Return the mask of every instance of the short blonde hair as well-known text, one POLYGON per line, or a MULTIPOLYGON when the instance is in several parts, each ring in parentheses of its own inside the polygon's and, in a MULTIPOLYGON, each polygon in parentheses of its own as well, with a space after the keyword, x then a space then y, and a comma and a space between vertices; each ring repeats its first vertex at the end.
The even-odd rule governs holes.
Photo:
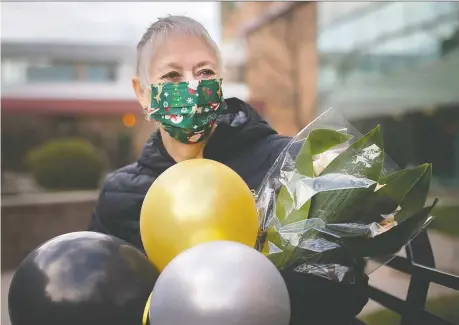
POLYGON ((168 37, 172 35, 187 35, 199 37, 207 44, 217 59, 219 66, 221 66, 221 57, 219 48, 203 25, 194 19, 184 16, 168 16, 164 18, 160 18, 149 27, 142 37, 137 46, 137 58, 136 73, 144 87, 150 87, 149 76, 149 67, 155 53, 155 49, 168 37))

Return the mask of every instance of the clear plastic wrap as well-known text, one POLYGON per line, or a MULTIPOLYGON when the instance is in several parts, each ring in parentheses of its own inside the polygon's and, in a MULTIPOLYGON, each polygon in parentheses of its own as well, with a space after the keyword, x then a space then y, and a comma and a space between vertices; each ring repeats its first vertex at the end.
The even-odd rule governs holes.
POLYGON ((309 273, 340 282, 352 283, 361 272, 368 274, 389 261, 432 221, 431 211, 438 201, 424 208, 429 190, 432 170, 431 164, 425 164, 409 169, 402 170, 385 154, 381 131, 379 125, 364 136, 354 129, 335 109, 330 108, 297 134, 279 156, 262 183, 256 194, 261 226, 256 248, 267 255, 279 269, 290 267, 299 272, 309 273))

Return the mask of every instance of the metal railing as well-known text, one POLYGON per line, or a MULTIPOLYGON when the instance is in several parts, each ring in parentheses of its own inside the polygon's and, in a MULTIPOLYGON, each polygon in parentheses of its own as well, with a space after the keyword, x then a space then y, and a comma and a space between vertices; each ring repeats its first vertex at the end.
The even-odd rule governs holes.
MULTIPOLYGON (((406 253, 407 257, 397 256, 388 263, 387 266, 411 276, 406 299, 403 300, 375 287, 370 286, 370 298, 381 305, 395 312, 401 316, 400 325, 458 325, 424 309, 425 307, 430 283, 435 283, 451 289, 459 291, 459 276, 451 274, 435 269, 434 257, 431 245, 426 230, 425 230, 406 247, 406 253)), ((356 320, 355 325, 364 324, 362 321, 356 320)))

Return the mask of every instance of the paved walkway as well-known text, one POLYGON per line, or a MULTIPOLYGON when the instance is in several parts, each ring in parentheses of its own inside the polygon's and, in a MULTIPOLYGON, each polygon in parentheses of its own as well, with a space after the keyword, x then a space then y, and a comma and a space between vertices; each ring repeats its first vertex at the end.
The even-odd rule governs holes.
POLYGON ((77 202, 96 201, 99 194, 98 189, 93 191, 71 191, 39 193, 33 193, 14 195, 6 195, 2 197, 1 202, 2 206, 6 207, 11 206, 37 205, 42 204, 61 204, 77 202))
POLYGON ((13 272, 8 272, 6 273, 2 273, 1 278, 1 297, 0 301, 1 305, 1 315, 0 322, 1 320, 1 325, 11 325, 9 318, 8 309, 8 293, 9 287, 13 274, 13 272))

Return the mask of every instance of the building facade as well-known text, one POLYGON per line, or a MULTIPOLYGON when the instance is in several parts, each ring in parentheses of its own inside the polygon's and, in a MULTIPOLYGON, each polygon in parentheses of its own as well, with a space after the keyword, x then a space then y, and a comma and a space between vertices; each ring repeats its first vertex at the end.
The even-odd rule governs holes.
POLYGON ((262 113, 272 126, 282 134, 294 135, 306 124, 310 121, 313 115, 311 109, 314 103, 314 95, 316 91, 316 78, 317 58, 315 49, 316 11, 314 2, 244 2, 240 3, 233 9, 237 23, 231 22, 237 26, 237 32, 232 32, 243 38, 242 42, 246 52, 243 72, 245 81, 249 90, 249 96, 251 104, 262 113))
MULTIPOLYGON (((87 139, 100 149, 106 158, 107 169, 113 169, 134 161, 137 157, 154 128, 154 124, 145 120, 142 110, 136 99, 132 88, 131 79, 135 72, 136 50, 131 46, 102 44, 2 42, 2 99, 2 162, 4 168, 26 170, 25 157, 30 149, 50 139, 65 137, 82 137, 87 139)), ((238 97, 245 100, 247 93, 245 85, 230 79, 225 85, 224 97, 238 97)))
POLYGON ((449 103, 458 101, 457 90, 451 82, 455 71, 445 67, 456 67, 455 54, 443 49, 448 40, 457 31, 459 6, 453 2, 425 2, 421 3, 407 2, 381 2, 379 3, 362 3, 358 6, 351 6, 351 10, 338 12, 332 3, 322 3, 317 6, 318 13, 317 48, 319 55, 318 91, 323 103, 329 101, 339 106, 349 118, 397 114, 422 105, 427 107, 441 103, 449 103), (452 75, 444 75, 447 69, 452 75), (438 78, 441 71, 442 77, 438 78))
POLYGON ((135 157, 152 128, 141 116, 141 110, 132 91, 130 80, 134 73, 135 51, 131 48, 118 45, 103 45, 48 43, 28 43, 2 42, 2 162, 5 169, 25 169, 25 157, 30 149, 50 139, 65 137, 82 137, 92 142, 105 156, 109 170, 129 162, 135 157))
POLYGON ((332 7, 333 3, 318 3, 317 49, 319 60, 317 86, 318 96, 317 114, 331 106, 336 108, 361 131, 365 132, 379 123, 382 128, 387 152, 400 167, 432 161, 435 178, 445 186, 459 187, 459 4, 454 2, 391 2, 365 3, 340 11, 332 7))
POLYGON ((240 30, 246 47, 245 79, 249 88, 250 98, 263 103, 266 118, 282 133, 292 135, 329 107, 335 107, 353 124, 364 133, 379 123, 382 127, 388 153, 401 167, 426 162, 433 162, 436 179, 446 185, 459 186, 459 5, 454 2, 385 2, 330 2, 266 3, 264 8, 252 17, 248 17, 240 30))

